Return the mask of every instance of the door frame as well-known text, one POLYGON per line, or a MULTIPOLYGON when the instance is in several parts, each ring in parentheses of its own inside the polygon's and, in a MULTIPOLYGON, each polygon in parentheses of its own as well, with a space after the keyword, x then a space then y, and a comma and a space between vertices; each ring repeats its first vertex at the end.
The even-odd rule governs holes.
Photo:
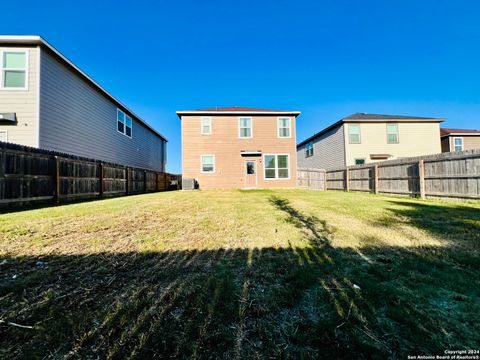
POLYGON ((244 184, 243 189, 257 189, 258 187, 258 167, 257 160, 255 159, 245 159, 244 162, 243 166, 244 168, 244 184), (252 187, 248 186, 247 188, 247 163, 249 162, 253 162, 255 165, 255 187, 252 187))

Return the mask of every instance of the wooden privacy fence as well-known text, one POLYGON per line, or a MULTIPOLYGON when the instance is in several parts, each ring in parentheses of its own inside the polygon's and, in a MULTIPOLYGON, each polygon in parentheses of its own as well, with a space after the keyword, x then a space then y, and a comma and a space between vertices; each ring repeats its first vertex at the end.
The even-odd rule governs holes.
MULTIPOLYGON (((463 152, 445 153, 420 157, 407 158, 354 166, 338 169, 327 170, 324 189, 333 190, 360 191, 376 193, 395 194, 418 196, 422 198, 429 197, 468 199, 480 199, 480 150, 468 150, 463 152)), ((298 182, 301 187, 300 180, 304 171, 299 169, 298 182)), ((306 180, 301 180, 304 187, 306 180)))
POLYGON ((319 190, 326 190, 326 174, 325 170, 319 169, 299 168, 297 171, 297 185, 300 187, 319 190))
POLYGON ((59 202, 77 199, 88 199, 168 190, 172 188, 171 183, 176 182, 180 187, 181 181, 181 176, 145 169, 131 167, 49 151, 12 144, 0 143, 0 205, 22 205, 40 202, 59 202))

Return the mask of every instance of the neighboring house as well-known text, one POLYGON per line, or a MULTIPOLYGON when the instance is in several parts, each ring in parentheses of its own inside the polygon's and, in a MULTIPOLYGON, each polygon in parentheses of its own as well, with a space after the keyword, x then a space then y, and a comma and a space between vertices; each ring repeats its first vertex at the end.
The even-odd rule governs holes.
POLYGON ((440 131, 442 152, 447 152, 460 151, 480 148, 480 130, 459 129, 445 128, 441 128, 440 131))
POLYGON ((441 152, 439 135, 440 131, 439 124, 444 119, 408 116, 386 115, 356 113, 342 119, 298 144, 297 149, 297 160, 299 168, 317 168, 328 169, 391 159, 439 153, 441 152))
POLYGON ((301 112, 233 107, 186 111, 176 111, 181 120, 182 132, 182 175, 184 179, 195 179, 201 189, 222 188, 251 188, 294 187, 296 183, 296 143, 295 126, 296 118, 301 112))
POLYGON ((109 93, 39 36, 0 36, 0 140, 9 142, 132 166, 164 171, 166 160, 166 139, 154 129, 109 93))

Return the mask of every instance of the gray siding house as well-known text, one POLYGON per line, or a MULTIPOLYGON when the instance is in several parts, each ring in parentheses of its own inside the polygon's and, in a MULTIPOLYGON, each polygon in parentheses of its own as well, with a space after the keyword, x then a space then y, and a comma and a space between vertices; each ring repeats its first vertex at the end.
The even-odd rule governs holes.
POLYGON ((146 168, 165 172, 167 139, 115 98, 43 39, 38 36, 0 36, 0 140, 43 149, 58 151, 80 156, 137 167, 146 168))

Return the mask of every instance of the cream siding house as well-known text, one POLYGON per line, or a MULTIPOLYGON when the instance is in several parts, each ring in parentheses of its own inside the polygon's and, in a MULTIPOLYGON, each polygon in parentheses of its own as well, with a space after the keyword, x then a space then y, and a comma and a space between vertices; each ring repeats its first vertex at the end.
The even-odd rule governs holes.
POLYGON ((300 113, 296 111, 291 111, 230 107, 176 112, 181 119, 182 133, 182 175, 184 182, 195 179, 201 189, 226 188, 255 188, 294 187, 296 183, 296 118, 300 113))
POLYGON ((297 159, 299 168, 319 168, 328 169, 361 164, 385 160, 441 153, 439 124, 444 119, 407 116, 387 115, 357 113, 344 118, 302 142, 297 145, 297 159))
POLYGON ((37 36, 0 36, 0 141, 4 141, 43 149, 52 150, 105 161, 160 171, 165 171, 167 139, 115 98, 43 39, 37 36))

